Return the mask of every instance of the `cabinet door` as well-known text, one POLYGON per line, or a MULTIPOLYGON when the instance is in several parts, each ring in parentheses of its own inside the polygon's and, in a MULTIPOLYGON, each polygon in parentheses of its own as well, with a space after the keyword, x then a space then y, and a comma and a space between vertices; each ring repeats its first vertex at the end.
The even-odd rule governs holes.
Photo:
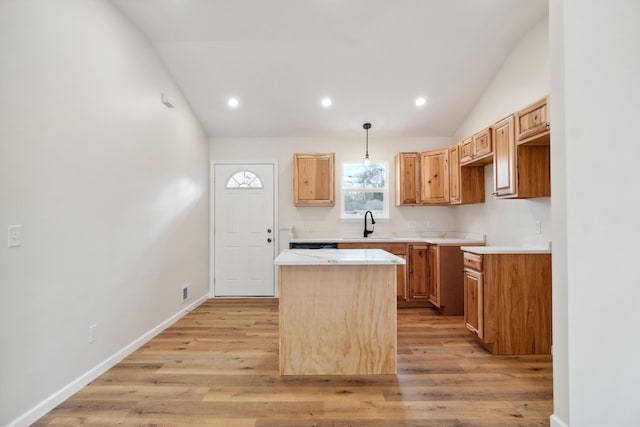
MULTIPOLYGON (((397 265, 397 300, 407 300, 406 277, 406 265, 397 265)), ((402 258, 406 261, 407 258, 405 254, 395 254, 402 258)))
POLYGON ((396 206, 409 205, 417 205, 421 204, 420 193, 420 157, 418 152, 407 152, 405 153, 398 153, 395 158, 396 180, 396 193, 395 198, 396 202, 396 206))
POLYGON ((474 270, 465 269, 464 274, 464 311, 465 325, 467 329, 475 334, 480 338, 484 337, 483 330, 483 274, 474 270))
POLYGON ((541 144, 549 144, 549 130, 550 128, 547 104, 547 97, 544 98, 516 113, 516 139, 518 143, 534 142, 541 144))
POLYGON ((481 157, 492 153, 491 134, 490 130, 491 129, 487 128, 473 135, 474 158, 481 157))
POLYGON ((428 255, 428 245, 410 245, 409 250, 409 299, 428 299, 429 294, 428 255))
POLYGON ((436 245, 431 245, 428 249, 428 258, 427 262, 429 270, 429 300, 434 306, 439 307, 441 306, 440 296, 441 292, 439 268, 439 247, 436 245))
POLYGON ((473 159, 474 150, 473 149, 473 138, 469 137, 460 143, 460 162, 463 164, 473 159))
POLYGON ((494 195, 499 196, 515 195, 517 187, 516 176, 515 153, 514 122, 514 117, 512 115, 493 125, 492 129, 494 146, 494 162, 493 166, 494 172, 494 195))
POLYGON ((460 174, 461 170, 460 170, 459 147, 458 145, 454 145, 449 148, 450 172, 449 182, 450 190, 450 204, 457 204, 461 203, 461 189, 460 185, 461 183, 460 174))
POLYGON ((334 181, 334 153, 322 154, 301 154, 295 153, 293 161, 294 206, 334 206, 335 202, 334 195, 335 188, 334 181))
POLYGON ((423 204, 445 204, 449 202, 449 149, 441 149, 421 153, 421 174, 422 200, 423 204))

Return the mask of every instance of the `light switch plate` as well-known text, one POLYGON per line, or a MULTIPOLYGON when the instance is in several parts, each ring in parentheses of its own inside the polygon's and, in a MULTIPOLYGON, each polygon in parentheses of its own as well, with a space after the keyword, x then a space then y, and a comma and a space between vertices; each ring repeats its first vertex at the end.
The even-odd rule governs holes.
POLYGON ((8 225, 8 247, 16 247, 21 246, 22 242, 22 225, 8 225))

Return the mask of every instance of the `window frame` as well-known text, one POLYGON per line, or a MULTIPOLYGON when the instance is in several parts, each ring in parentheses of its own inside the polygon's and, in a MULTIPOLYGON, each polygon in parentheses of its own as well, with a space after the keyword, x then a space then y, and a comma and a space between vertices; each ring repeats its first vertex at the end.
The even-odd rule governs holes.
POLYGON ((228 177, 225 186, 225 190, 252 190, 265 189, 260 176, 254 172, 248 169, 243 169, 235 172, 228 177), (241 173, 244 174, 250 173, 254 178, 246 185, 242 185, 246 183, 236 180, 236 176, 241 173), (231 186, 229 185, 232 180, 239 184, 236 186, 231 186), (256 181, 258 185, 254 186, 252 185, 256 181))
POLYGON ((349 214, 345 212, 345 202, 344 197, 346 192, 375 193, 383 193, 383 213, 374 213, 376 221, 379 219, 386 220, 390 220, 390 203, 389 199, 390 195, 389 168, 389 162, 385 160, 370 162, 373 164, 381 164, 384 166, 385 180, 385 188, 348 188, 344 186, 345 165, 350 164, 362 164, 361 160, 356 161, 345 161, 341 162, 340 173, 340 183, 339 187, 340 193, 340 219, 345 222, 358 220, 360 222, 363 218, 364 213, 349 214))

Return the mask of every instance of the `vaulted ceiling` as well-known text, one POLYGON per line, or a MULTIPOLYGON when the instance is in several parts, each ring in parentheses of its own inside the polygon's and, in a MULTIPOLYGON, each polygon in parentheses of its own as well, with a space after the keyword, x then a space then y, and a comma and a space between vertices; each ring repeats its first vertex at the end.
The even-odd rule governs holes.
POLYGON ((362 135, 362 123, 372 122, 377 136, 401 137, 418 136, 451 136, 464 119, 518 40, 548 13, 547 0, 111 0, 151 41, 209 135, 213 137, 329 137, 362 135), (233 109, 226 103, 231 96, 238 100, 239 106, 233 109), (321 99, 331 97, 331 108, 322 107, 321 99), (415 99, 425 97, 425 105, 417 108, 415 99))

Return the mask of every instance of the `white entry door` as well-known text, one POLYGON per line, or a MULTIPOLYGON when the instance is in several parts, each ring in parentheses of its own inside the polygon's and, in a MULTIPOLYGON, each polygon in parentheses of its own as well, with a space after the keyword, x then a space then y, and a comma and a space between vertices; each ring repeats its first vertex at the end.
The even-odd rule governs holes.
POLYGON ((263 163, 259 164, 214 164, 214 296, 275 296, 274 275, 275 269, 273 263, 276 249, 274 219, 274 164, 263 163))

